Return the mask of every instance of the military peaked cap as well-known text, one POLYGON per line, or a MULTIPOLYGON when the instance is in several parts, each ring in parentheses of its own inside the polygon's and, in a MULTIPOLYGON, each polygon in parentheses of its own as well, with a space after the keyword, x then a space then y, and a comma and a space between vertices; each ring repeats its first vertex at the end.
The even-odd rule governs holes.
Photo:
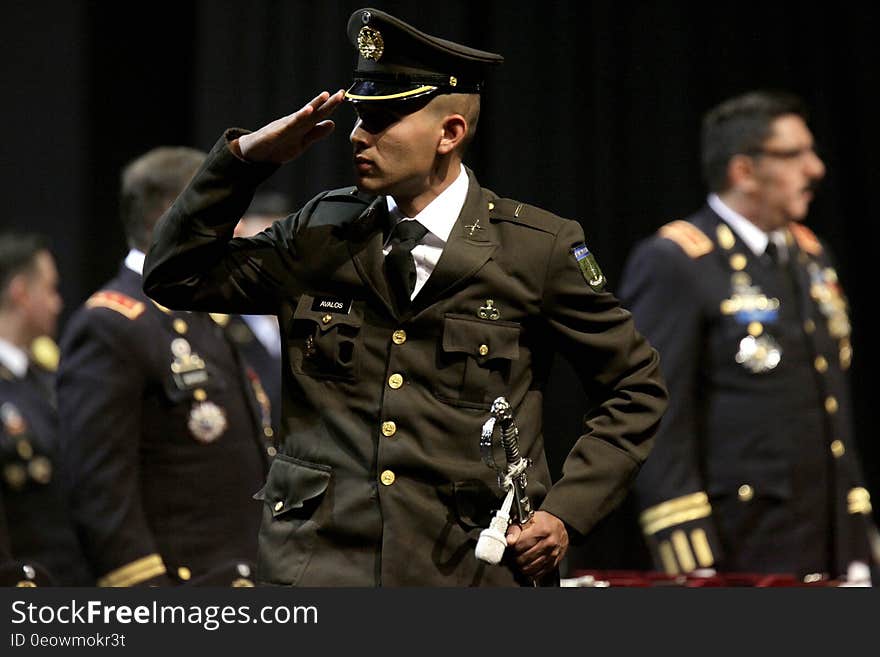
POLYGON ((503 57, 497 54, 471 48, 421 32, 403 21, 376 9, 366 8, 355 11, 350 17, 347 28, 348 37, 359 53, 353 81, 345 96, 350 102, 404 100, 448 93, 480 93, 484 86, 488 68, 503 63, 503 57))

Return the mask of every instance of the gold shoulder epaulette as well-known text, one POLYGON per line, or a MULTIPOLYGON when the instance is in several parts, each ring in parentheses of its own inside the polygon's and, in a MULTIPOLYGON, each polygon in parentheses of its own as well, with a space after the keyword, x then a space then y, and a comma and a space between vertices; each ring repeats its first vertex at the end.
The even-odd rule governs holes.
POLYGON ((696 259, 709 253, 714 249, 714 245, 710 238, 692 223, 682 220, 676 220, 661 227, 658 232, 659 236, 670 240, 678 244, 689 257, 696 259))
POLYGON ((97 580, 98 587, 130 587, 166 573, 166 568, 160 555, 153 553, 134 561, 106 574, 97 580))
POLYGON ((823 249, 821 244, 812 230, 799 223, 791 223, 790 229, 800 248, 804 251, 813 255, 817 256, 821 254, 823 249))
POLYGON ((106 308, 112 310, 121 314, 127 318, 133 320, 140 316, 145 310, 145 303, 118 292, 106 290, 95 292, 86 302, 86 307, 91 308, 106 308))

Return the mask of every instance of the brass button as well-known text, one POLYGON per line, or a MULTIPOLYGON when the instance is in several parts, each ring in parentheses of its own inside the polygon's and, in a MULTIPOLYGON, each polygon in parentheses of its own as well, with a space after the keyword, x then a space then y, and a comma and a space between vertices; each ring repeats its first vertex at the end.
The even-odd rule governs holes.
POLYGON ((192 575, 190 569, 184 566, 178 568, 177 572, 178 576, 181 580, 186 581, 190 580, 192 575))
POLYGON ((488 204, 488 208, 490 211, 494 210, 495 205, 493 202, 489 202, 488 204))
POLYGON ((747 330, 750 335, 755 337, 760 336, 763 332, 763 326, 760 322, 754 321, 749 324, 747 330))
POLYGON ((188 329, 188 324, 182 319, 178 318, 173 321, 173 327, 176 332, 180 334, 185 334, 188 329))
POLYGON ((395 373, 390 376, 388 380, 388 384, 392 389, 396 389, 400 388, 403 384, 403 377, 400 373, 395 373))
POLYGON ((206 400, 207 396, 206 392, 202 389, 196 389, 193 394, 194 399, 197 401, 202 401, 206 400))
POLYGON ((269 457, 275 457, 277 453, 277 449, 273 446, 268 446, 267 449, 267 453, 269 457))
POLYGON ((749 484, 744 484, 739 487, 738 492, 738 496, 741 501, 746 502, 750 501, 753 498, 754 494, 753 488, 749 484))
POLYGON ((30 475, 37 483, 46 484, 52 479, 52 465, 48 458, 42 456, 38 456, 28 463, 27 470, 30 475))
POLYGON ((380 480, 384 485, 389 486, 393 484, 395 480, 395 475, 391 470, 386 470, 381 473, 380 480))
POLYGON ((730 256, 730 265, 734 270, 739 271, 744 269, 747 263, 747 258, 742 254, 738 253, 730 256))
POLYGON ((17 441, 16 450, 21 459, 26 460, 30 460, 33 456, 34 452, 32 447, 29 441, 25 439, 17 441))
POLYGON ((274 506, 274 509, 276 512, 281 510, 282 509, 284 505, 283 501, 277 501, 274 506))
POLYGON ((826 372, 828 368, 828 361, 824 357, 820 355, 815 358, 814 362, 814 366, 817 372, 822 373, 826 372))
POLYGON ((486 356, 489 352, 489 348, 487 345, 483 344, 479 346, 479 354, 482 356, 486 356))
POLYGON ((825 408, 828 414, 835 414, 839 408, 838 402, 834 396, 828 396, 825 401, 825 408))
POLYGON ((392 339, 395 344, 400 345, 406 341, 407 337, 405 330, 395 330, 392 336, 392 339))
POLYGON ((332 319, 332 315, 328 314, 325 314, 321 319, 324 324, 328 324, 332 319))
POLYGON ((384 436, 389 437, 393 436, 396 432, 396 423, 393 421, 387 421, 383 422, 381 430, 384 436))
POLYGON ((812 319, 807 319, 804 323, 804 329, 807 334, 812 334, 815 330, 815 323, 812 319))
POLYGON ((271 438, 274 436, 274 430, 270 427, 264 427, 263 431, 266 438, 271 438))
POLYGON ((834 457, 838 458, 842 457, 845 453, 845 448, 843 442, 838 439, 832 442, 830 446, 831 451, 834 457))

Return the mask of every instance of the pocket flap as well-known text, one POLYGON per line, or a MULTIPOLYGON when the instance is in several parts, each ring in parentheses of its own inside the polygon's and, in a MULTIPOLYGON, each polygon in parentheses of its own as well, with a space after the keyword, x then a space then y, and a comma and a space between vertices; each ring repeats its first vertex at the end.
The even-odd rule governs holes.
POLYGON ((254 495, 254 499, 263 500, 268 504, 276 517, 293 509, 302 508, 305 502, 319 496, 325 492, 329 484, 332 469, 328 466, 307 463, 279 453, 274 459, 270 467, 265 487, 254 495))
POLYGON ((479 363, 496 358, 515 360, 519 359, 519 339, 521 328, 518 324, 483 320, 462 315, 448 315, 444 318, 443 339, 443 349, 447 352, 460 352, 473 356, 479 363))
POLYGON ((293 314, 294 320, 306 320, 314 322, 323 333, 339 325, 360 328, 363 322, 362 310, 355 306, 355 302, 351 300, 333 298, 325 296, 316 296, 304 294, 300 296, 293 314), (322 302, 328 306, 323 309, 319 307, 322 302))

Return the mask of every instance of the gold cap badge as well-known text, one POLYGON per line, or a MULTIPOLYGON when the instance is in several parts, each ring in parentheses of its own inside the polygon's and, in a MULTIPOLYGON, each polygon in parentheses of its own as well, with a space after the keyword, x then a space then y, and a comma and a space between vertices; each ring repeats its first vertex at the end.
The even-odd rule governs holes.
POLYGON ((363 58, 378 62, 384 52, 384 40, 381 33, 377 30, 367 26, 360 28, 357 39, 357 45, 359 53, 363 58))

